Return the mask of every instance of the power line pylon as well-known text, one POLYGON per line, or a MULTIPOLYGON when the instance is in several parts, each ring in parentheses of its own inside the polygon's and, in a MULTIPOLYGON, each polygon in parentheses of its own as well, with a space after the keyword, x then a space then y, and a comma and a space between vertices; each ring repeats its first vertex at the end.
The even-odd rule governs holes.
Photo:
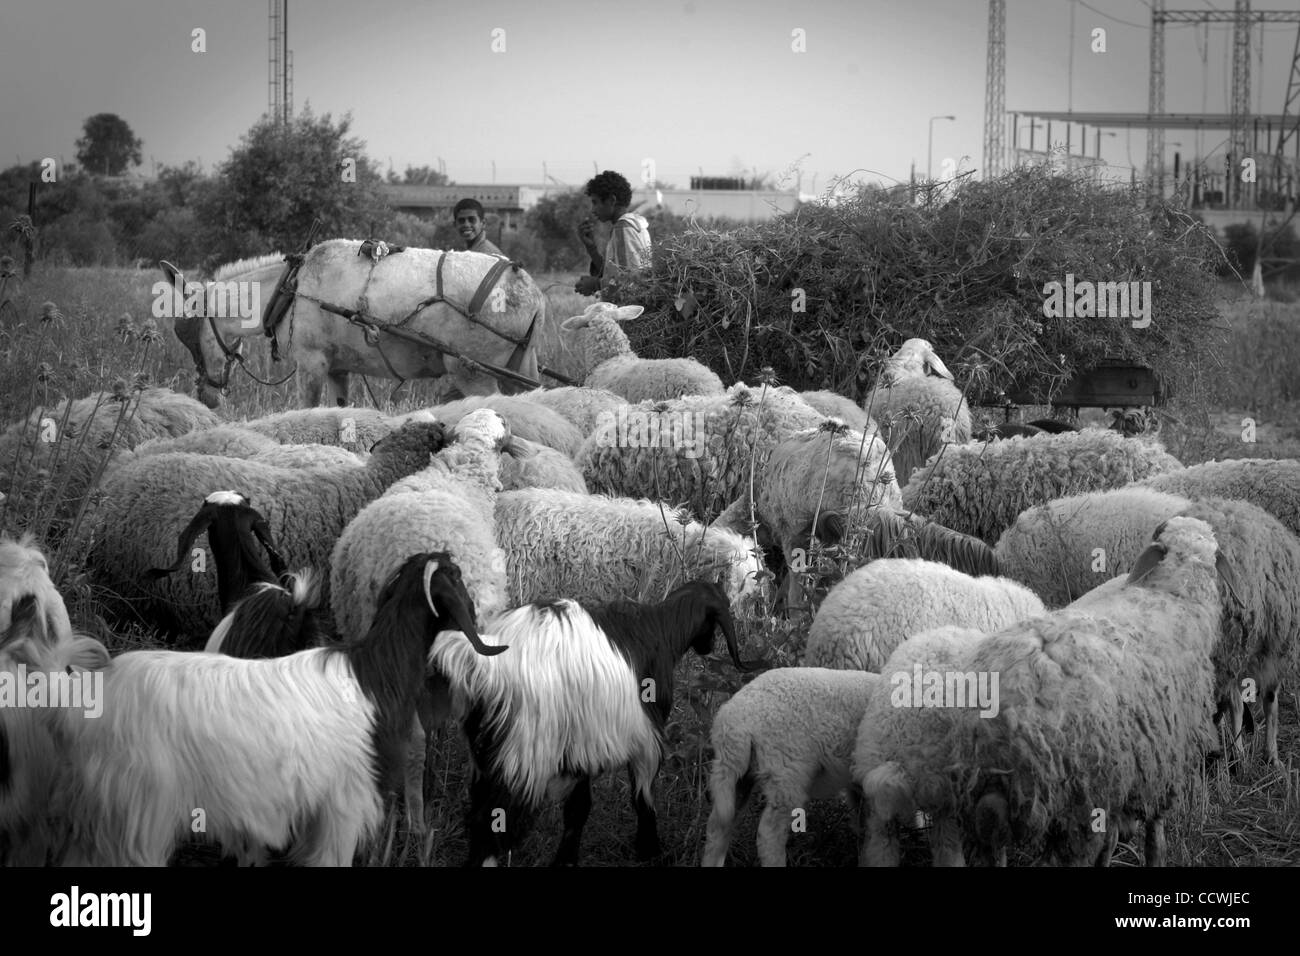
POLYGON ((984 128, 983 161, 984 179, 990 179, 1004 172, 1005 163, 1005 0, 989 0, 988 37, 984 128))

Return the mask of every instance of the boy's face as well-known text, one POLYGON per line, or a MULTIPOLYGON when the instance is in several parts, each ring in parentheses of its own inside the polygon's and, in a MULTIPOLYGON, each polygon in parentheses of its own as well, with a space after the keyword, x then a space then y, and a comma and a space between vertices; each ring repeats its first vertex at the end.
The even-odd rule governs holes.
POLYGON ((612 222, 616 217, 617 204, 615 199, 611 196, 601 198, 591 197, 593 215, 598 221, 605 222, 612 222))
POLYGON ((485 224, 474 210, 464 210, 456 216, 456 225, 459 233, 467 244, 474 242, 483 231, 485 224))

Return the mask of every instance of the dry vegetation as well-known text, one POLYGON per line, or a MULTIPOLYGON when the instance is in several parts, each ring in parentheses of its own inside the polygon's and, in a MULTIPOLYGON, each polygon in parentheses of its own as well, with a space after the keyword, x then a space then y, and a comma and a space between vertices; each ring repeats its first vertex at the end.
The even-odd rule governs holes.
MULTIPOLYGON (((35 408, 102 389, 151 383, 191 390, 190 360, 163 319, 160 337, 146 335, 154 271, 43 269, 24 285, 7 287, 13 305, 0 308, 0 422, 14 421, 35 408)), ((1245 303, 1231 307, 1232 344, 1217 372, 1223 403, 1216 412, 1173 405, 1161 411, 1169 447, 1187 463, 1214 457, 1293 457, 1300 453, 1300 308, 1245 303), (1257 444, 1242 443, 1240 420, 1248 415, 1258 420, 1257 444)), ((1192 790, 1169 826, 1170 863, 1187 866, 1300 864, 1300 802, 1294 769, 1300 750, 1295 683, 1282 699, 1281 752, 1288 771, 1258 771, 1231 779, 1220 766, 1192 790)), ((656 790, 666 865, 697 865, 708 814, 709 725, 713 713, 741 682, 726 660, 687 658, 680 667, 678 696, 668 728, 669 750, 656 790)), ((463 807, 467 790, 465 749, 453 729, 444 728, 431 747, 427 781, 430 839, 421 847, 407 845, 396 814, 388 815, 386 832, 366 860, 373 865, 457 865, 464 859, 463 807)), ((630 865, 634 821, 625 774, 616 772, 597 782, 582 857, 586 865, 630 865)), ((858 852, 846 807, 831 800, 808 808, 809 832, 790 840, 792 866, 855 866, 858 852)), ((757 612, 741 617, 742 655, 783 667, 796 663, 806 638, 807 620, 778 621, 757 612)), ((574 376, 582 373, 558 337, 558 320, 581 311, 585 301, 571 292, 573 276, 538 276, 552 303, 542 361, 574 376)), ((299 405, 294 383, 268 389, 236 371, 225 413, 233 419, 252 417, 299 405)), ((64 555, 62 586, 75 622, 90 633, 108 637, 94 594, 77 574, 76 555, 64 555)), ((561 827, 558 807, 551 807, 513 858, 514 866, 548 863, 561 827)), ((756 810, 751 809, 738 827, 731 855, 736 866, 753 864, 756 810)), ((394 387, 389 381, 357 382, 350 397, 355 404, 386 403, 394 387)), ((438 389, 426 381, 406 386, 399 397, 399 410, 435 403, 438 389)), ((158 645, 156 637, 141 627, 112 634, 110 645, 117 651, 158 645)), ((37 516, 8 509, 0 519, 2 530, 52 530, 37 516)), ((267 349, 254 340, 249 367, 264 379, 273 371, 267 349)), ((923 841, 912 839, 905 847, 907 861, 924 865, 929 858, 923 841)), ((181 855, 184 863, 211 863, 215 854, 199 848, 181 855)), ((1117 866, 1138 864, 1141 854, 1126 846, 1116 856, 1117 866)), ((1262 765, 1256 752, 1250 766, 1262 765)))

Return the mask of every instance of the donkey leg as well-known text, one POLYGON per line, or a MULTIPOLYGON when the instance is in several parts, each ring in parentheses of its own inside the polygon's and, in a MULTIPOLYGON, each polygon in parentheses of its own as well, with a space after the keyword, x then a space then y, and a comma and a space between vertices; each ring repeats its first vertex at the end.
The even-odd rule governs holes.
POLYGON ((348 405, 350 378, 348 371, 330 371, 328 375, 328 391, 325 404, 343 407, 348 405))

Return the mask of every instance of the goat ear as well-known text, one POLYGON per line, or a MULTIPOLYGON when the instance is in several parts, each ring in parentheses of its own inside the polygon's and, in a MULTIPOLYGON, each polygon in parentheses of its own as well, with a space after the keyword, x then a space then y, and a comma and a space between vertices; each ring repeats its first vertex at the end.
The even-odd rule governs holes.
POLYGON ((39 612, 37 597, 33 594, 25 594, 11 605, 9 612, 9 625, 6 631, 0 635, 0 647, 8 644, 15 648, 23 646, 22 638, 29 636, 43 644, 48 640, 49 633, 44 618, 39 612))
POLYGON ((99 641, 90 637, 80 637, 75 639, 70 647, 64 655, 64 659, 67 665, 89 670, 99 670, 111 664, 111 655, 105 646, 99 641))
POLYGON ((1239 584, 1230 564, 1223 552, 1219 551, 1216 555, 1216 570, 1235 602, 1239 604, 1243 603, 1240 594, 1239 584))
POLYGON ((1130 572, 1127 580, 1127 584, 1137 584, 1159 565, 1166 555, 1168 550, 1167 546, 1156 541, 1146 548, 1138 558, 1130 572))

